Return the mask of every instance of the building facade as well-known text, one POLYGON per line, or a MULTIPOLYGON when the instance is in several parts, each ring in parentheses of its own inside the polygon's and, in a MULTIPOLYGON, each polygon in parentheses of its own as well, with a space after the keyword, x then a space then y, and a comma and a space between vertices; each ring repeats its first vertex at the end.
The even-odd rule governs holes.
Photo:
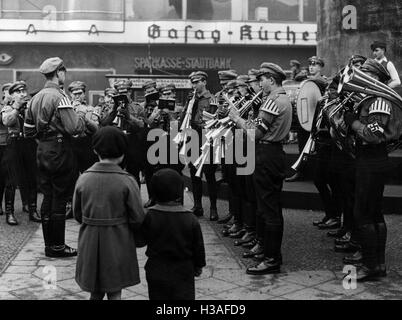
POLYGON ((67 85, 74 80, 86 81, 89 89, 88 98, 90 104, 112 79, 111 74, 120 75, 127 74, 185 76, 195 70, 205 70, 209 75, 209 86, 212 91, 218 90, 217 70, 234 69, 241 73, 246 73, 248 69, 258 67, 262 61, 272 61, 289 70, 289 60, 296 59, 305 64, 308 57, 316 53, 316 0, 112 0, 38 0, 34 1, 16 0, 0 0, 0 82, 27 80, 31 90, 41 89, 45 80, 37 71, 40 64, 46 57, 59 56, 63 58, 67 67, 67 85))

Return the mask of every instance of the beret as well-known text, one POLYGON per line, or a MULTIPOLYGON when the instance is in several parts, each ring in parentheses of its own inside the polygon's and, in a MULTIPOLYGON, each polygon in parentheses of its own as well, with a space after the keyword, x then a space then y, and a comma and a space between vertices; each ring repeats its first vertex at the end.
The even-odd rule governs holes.
POLYGON ((105 96, 110 95, 112 96, 117 94, 117 92, 115 88, 106 88, 104 91, 105 96))
POLYGON ((384 42, 378 41, 374 41, 371 45, 370 47, 373 52, 376 48, 381 48, 385 50, 386 50, 386 43, 384 42))
POLYGON ((302 64, 297 60, 290 60, 290 65, 293 66, 294 65, 299 66, 302 64))
POLYGON ((390 80, 391 79, 390 75, 388 71, 383 65, 379 63, 376 60, 368 58, 365 62, 360 69, 361 71, 365 72, 369 72, 374 74, 378 76, 380 81, 384 83, 390 80))
POLYGON ((126 153, 128 147, 128 143, 127 136, 119 129, 115 127, 111 126, 101 127, 93 136, 92 141, 92 147, 102 159, 109 158, 117 158, 121 156, 126 153))
POLYGON ((65 67, 62 59, 58 57, 53 57, 45 60, 41 65, 39 69, 40 73, 44 74, 48 74, 53 72, 59 69, 66 69, 65 67))
POLYGON ((287 78, 286 74, 280 66, 276 64, 267 62, 263 62, 260 67, 259 73, 258 73, 257 77, 260 77, 265 74, 270 74, 276 77, 282 81, 283 81, 287 78))
POLYGON ((84 92, 86 91, 86 84, 84 82, 80 81, 73 81, 68 87, 68 91, 72 93, 74 93, 76 91, 80 90, 84 92))
POLYGON ((8 90, 12 85, 12 83, 6 83, 2 85, 2 92, 7 91, 5 90, 9 91, 8 90))
POLYGON ((150 182, 153 193, 156 201, 161 203, 173 201, 177 201, 183 197, 184 187, 184 183, 183 179, 177 171, 170 169, 162 169, 154 173, 152 177, 150 182))
POLYGON ((118 93, 123 93, 128 92, 128 91, 132 86, 132 82, 130 80, 126 80, 122 79, 123 80, 118 80, 114 85, 114 86, 118 93))
POLYGON ((145 90, 152 87, 156 88, 157 85, 155 81, 151 80, 146 81, 143 85, 142 88, 144 90, 145 90))
POLYGON ((27 87, 26 83, 23 81, 17 81, 15 82, 8 88, 9 94, 15 93, 13 92, 17 91, 22 88, 26 89, 27 87))
POLYGON ((189 76, 191 82, 195 82, 203 80, 206 80, 208 78, 208 74, 205 72, 201 71, 198 71, 191 73, 189 76))
POLYGON ((218 76, 221 81, 226 81, 233 80, 237 78, 237 72, 234 70, 223 70, 225 71, 220 71, 218 72, 218 76))
POLYGON ((324 60, 322 58, 315 56, 313 56, 309 58, 308 61, 310 63, 314 62, 315 63, 321 65, 321 67, 324 67, 325 65, 324 60))

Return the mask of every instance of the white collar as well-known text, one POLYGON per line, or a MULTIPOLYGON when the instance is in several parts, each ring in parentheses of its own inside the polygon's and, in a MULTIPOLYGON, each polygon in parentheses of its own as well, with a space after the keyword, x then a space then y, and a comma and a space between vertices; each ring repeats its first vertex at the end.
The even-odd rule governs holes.
POLYGON ((387 62, 389 60, 384 56, 383 58, 379 60, 375 59, 377 62, 382 63, 383 61, 387 62))

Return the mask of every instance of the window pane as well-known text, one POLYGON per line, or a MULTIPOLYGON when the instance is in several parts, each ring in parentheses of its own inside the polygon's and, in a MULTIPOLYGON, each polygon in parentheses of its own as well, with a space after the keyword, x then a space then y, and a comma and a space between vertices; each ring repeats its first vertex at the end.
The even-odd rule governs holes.
POLYGON ((181 19, 182 15, 182 0, 126 0, 126 18, 133 20, 162 20, 177 19, 181 19))
POLYGON ((20 19, 43 19, 47 17, 58 20, 75 19, 89 19, 112 20, 123 20, 123 0, 88 0, 84 1, 80 0, 33 0, 29 1, 25 0, 1 0, 1 18, 20 19))
POLYGON ((304 21, 307 22, 316 22, 317 20, 316 6, 317 2, 316 1, 318 0, 304 0, 304 21))
POLYGON ((194 20, 231 20, 231 9, 232 11, 231 4, 232 0, 187 0, 187 19, 194 20))
POLYGON ((249 0, 249 20, 254 21, 262 20, 275 21, 299 21, 299 9, 298 0, 249 0))

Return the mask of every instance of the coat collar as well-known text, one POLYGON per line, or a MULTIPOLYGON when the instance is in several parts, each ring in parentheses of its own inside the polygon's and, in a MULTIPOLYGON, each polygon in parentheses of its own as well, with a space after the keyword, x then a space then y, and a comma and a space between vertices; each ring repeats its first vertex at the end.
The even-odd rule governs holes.
POLYGON ((129 174, 125 171, 119 166, 115 164, 110 163, 106 163, 96 162, 93 166, 89 168, 86 172, 105 172, 112 173, 129 174))
POLYGON ((161 211, 170 212, 190 212, 190 210, 186 208, 182 205, 176 204, 171 205, 169 204, 157 204, 149 208, 150 209, 161 211))

